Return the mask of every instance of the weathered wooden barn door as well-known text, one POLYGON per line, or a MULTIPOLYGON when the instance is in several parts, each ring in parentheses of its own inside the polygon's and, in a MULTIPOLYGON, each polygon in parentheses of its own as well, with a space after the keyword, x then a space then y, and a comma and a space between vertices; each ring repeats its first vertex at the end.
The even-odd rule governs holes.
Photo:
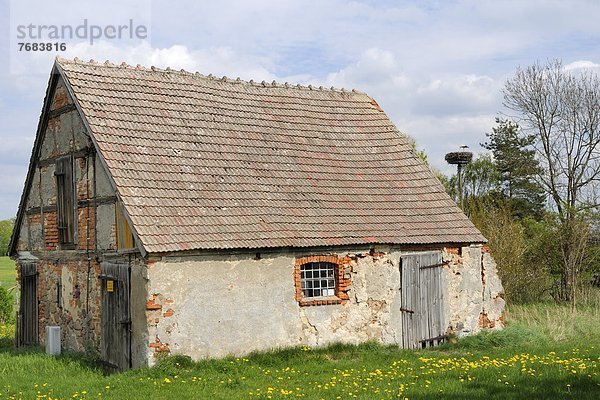
POLYGON ((37 295, 38 287, 38 283, 37 264, 33 262, 22 262, 20 269, 20 297, 19 314, 17 332, 17 345, 20 346, 38 344, 38 325, 39 321, 38 312, 38 299, 37 295))
POLYGON ((406 348, 413 348, 426 347, 438 344, 445 339, 445 327, 443 323, 443 295, 441 277, 442 268, 441 251, 427 252, 402 255, 400 265, 403 338, 402 345, 406 348))
POLYGON ((101 356, 106 365, 117 370, 124 370, 131 367, 131 329, 130 306, 130 269, 128 264, 119 264, 104 262, 101 265, 102 298, 101 335, 101 356))

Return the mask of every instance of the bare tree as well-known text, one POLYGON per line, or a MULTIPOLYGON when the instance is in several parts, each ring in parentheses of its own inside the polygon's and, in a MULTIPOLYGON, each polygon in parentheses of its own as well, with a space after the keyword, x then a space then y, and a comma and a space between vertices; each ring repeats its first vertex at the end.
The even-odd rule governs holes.
POLYGON ((535 143, 536 153, 544 170, 538 178, 553 202, 557 212, 561 227, 560 243, 563 259, 560 296, 562 300, 575 302, 576 287, 580 270, 584 243, 587 236, 586 224, 582 220, 585 212, 598 206, 595 195, 600 174, 600 81, 597 75, 590 72, 572 73, 564 69, 560 61, 551 61, 545 64, 538 63, 530 67, 517 69, 515 75, 507 81, 503 92, 505 106, 516 112, 521 127, 536 137, 535 143))

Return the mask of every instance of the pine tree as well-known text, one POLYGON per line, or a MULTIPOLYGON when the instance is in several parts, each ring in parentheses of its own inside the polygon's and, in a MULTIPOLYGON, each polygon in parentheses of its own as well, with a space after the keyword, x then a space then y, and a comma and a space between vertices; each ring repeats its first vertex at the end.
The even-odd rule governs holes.
POLYGON ((536 181, 536 176, 542 172, 541 167, 535 157, 535 151, 532 147, 536 136, 523 134, 516 123, 509 120, 503 120, 496 118, 497 127, 492 128, 492 133, 485 133, 490 141, 480 144, 486 149, 492 151, 497 169, 501 176, 503 194, 509 200, 515 217, 522 218, 529 216, 539 220, 542 216, 545 202, 545 191, 536 181))

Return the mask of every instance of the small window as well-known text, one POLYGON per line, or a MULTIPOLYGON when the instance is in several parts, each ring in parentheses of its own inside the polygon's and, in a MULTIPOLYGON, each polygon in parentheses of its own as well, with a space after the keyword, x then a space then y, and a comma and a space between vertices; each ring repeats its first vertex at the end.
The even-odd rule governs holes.
POLYGON ((337 264, 326 262, 312 262, 301 265, 300 269, 301 277, 301 285, 302 293, 304 298, 325 297, 335 296, 336 292, 336 280, 337 264))
POLYGON ((314 306, 342 304, 349 300, 348 291, 350 290, 351 282, 350 271, 348 267, 351 260, 348 257, 340 258, 336 255, 312 255, 295 259, 294 279, 295 289, 295 297, 300 306, 314 306))
POLYGON ((74 246, 75 242, 75 191, 73 175, 73 157, 71 155, 59 158, 56 162, 55 172, 57 192, 57 214, 58 236, 60 245, 67 248, 74 246))

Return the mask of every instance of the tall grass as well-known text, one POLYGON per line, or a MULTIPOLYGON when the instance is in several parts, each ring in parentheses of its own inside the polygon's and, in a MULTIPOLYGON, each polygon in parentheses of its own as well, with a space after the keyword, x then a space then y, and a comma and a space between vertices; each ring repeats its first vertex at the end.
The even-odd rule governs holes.
POLYGON ((593 289, 587 293, 586 298, 581 301, 574 310, 568 304, 557 304, 550 302, 543 302, 521 305, 508 305, 505 313, 509 326, 514 325, 524 328, 543 337, 549 342, 558 343, 597 343, 600 347, 600 289, 593 289))
POLYGON ((14 318, 14 307, 17 295, 15 288, 16 282, 16 272, 15 263, 8 257, 0 257, 0 325, 13 322, 14 318))

